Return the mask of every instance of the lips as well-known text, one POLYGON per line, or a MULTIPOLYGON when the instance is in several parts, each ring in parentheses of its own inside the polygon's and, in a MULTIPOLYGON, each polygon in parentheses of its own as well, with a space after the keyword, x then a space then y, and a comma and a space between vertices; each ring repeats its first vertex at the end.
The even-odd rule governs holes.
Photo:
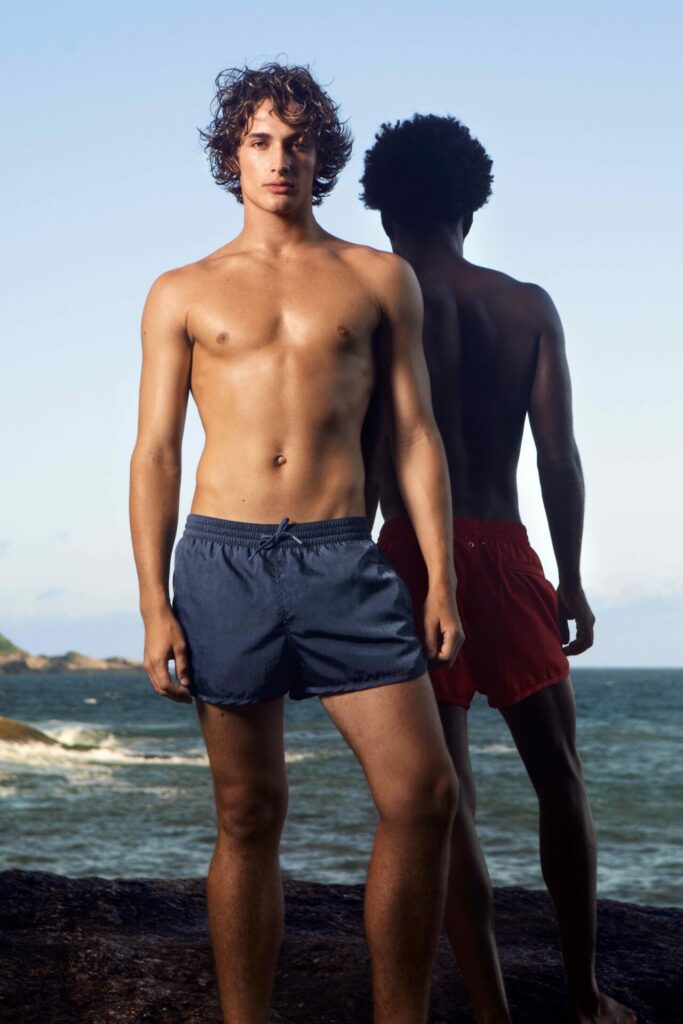
POLYGON ((293 184, 286 182, 275 182, 273 183, 266 183, 265 187, 276 193, 284 193, 289 192, 293 190, 293 184))

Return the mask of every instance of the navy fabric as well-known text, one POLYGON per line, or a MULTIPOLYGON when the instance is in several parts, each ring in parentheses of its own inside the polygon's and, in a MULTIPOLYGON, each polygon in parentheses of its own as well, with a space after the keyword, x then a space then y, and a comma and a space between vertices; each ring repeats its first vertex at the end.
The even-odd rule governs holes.
POLYGON ((183 534, 175 546, 172 608, 186 635, 190 658, 192 695, 209 703, 244 704, 274 699, 287 694, 296 699, 361 689, 414 678, 426 671, 427 664, 415 630, 411 599, 406 586, 373 540, 365 517, 352 517, 293 524, 286 517, 277 525, 251 524, 190 513, 183 534))

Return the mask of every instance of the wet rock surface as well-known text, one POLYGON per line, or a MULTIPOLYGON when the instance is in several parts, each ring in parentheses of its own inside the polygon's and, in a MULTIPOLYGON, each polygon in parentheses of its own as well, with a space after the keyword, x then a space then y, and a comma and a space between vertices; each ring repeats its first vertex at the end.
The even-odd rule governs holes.
MULTIPOLYGON (((204 880, 107 880, 95 877, 75 879, 39 872, 9 871, 0 874, 0 1022, 18 1024, 221 1024, 206 915, 204 880)), ((362 929, 362 886, 333 886, 286 880, 286 935, 279 963, 272 1021, 292 1024, 371 1024, 369 963, 362 929)), ((672 1024, 683 1020, 683 956, 681 949, 683 910, 601 901, 599 908, 599 980, 603 990, 638 1010, 640 1024, 672 1024)), ((514 888, 496 890, 498 942, 515 1024, 551 1024, 567 1021, 564 982, 552 908, 545 893, 514 888)), ((434 976, 431 1024, 474 1021, 448 945, 442 940, 434 976)))

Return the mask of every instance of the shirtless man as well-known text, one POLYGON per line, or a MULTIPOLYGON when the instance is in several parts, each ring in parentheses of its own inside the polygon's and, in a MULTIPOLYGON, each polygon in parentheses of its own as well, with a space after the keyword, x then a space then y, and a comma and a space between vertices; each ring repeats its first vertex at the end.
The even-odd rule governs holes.
MULTIPOLYGON (((592 820, 575 743, 575 705, 566 655, 577 655, 592 645, 594 618, 582 588, 580 570, 584 491, 580 460, 573 434, 571 392, 561 323, 551 299, 541 288, 465 261, 462 248, 475 211, 485 203, 491 191, 491 160, 466 128, 450 117, 419 116, 382 129, 366 158, 363 183, 366 207, 379 210, 394 251, 408 260, 418 276, 425 302, 424 341, 437 423, 444 439, 451 478, 458 599, 467 641, 455 665, 431 671, 447 742, 463 789, 454 828, 446 916, 447 929, 479 1022, 510 1021, 494 937, 492 889, 474 827, 475 791, 467 741, 467 709, 477 689, 503 714, 539 799, 541 868, 557 912, 573 1022, 633 1022, 634 1014, 598 991, 594 970, 596 930, 596 854, 592 820), (527 413, 536 445, 541 486, 559 574, 557 595, 545 576, 520 520, 516 480, 518 459, 527 413), (576 620, 576 638, 569 642, 568 620, 576 620)), ((409 510, 401 496, 389 458, 380 456, 376 473, 385 523, 378 542, 410 586, 419 628, 427 577, 409 510)))
POLYGON ((407 589, 372 539, 365 513, 362 432, 374 387, 384 388, 394 409, 396 463, 403 496, 418 532, 430 578, 424 626, 428 655, 450 665, 463 639, 457 613, 450 530, 450 492, 442 443, 434 423, 421 339, 422 299, 413 272, 400 258, 336 239, 318 226, 311 209, 330 191, 350 152, 350 138, 332 102, 303 68, 269 65, 220 74, 211 127, 203 134, 215 178, 244 204, 244 226, 238 237, 204 259, 164 274, 153 284, 144 311, 139 431, 131 466, 131 525, 145 628, 145 666, 155 690, 174 701, 195 702, 211 765, 217 816, 217 838, 207 884, 209 919, 223 1015, 230 1024, 266 1024, 283 924, 283 897, 277 850, 288 801, 283 742, 283 697, 318 697, 363 766, 379 817, 368 877, 365 909, 377 1024, 416 1024, 426 1021, 430 977, 445 899, 450 831, 457 801, 457 782, 444 740, 407 589), (168 576, 177 523, 183 426, 191 390, 207 436, 185 531, 175 549, 173 600, 169 601, 168 576))

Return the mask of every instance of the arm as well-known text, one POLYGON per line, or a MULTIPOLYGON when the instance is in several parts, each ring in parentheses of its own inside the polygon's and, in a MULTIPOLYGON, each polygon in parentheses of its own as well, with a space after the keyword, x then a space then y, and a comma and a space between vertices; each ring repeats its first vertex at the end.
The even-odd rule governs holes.
POLYGON ((464 639, 455 601, 456 580, 453 562, 452 537, 452 513, 449 476, 443 445, 432 411, 430 383, 422 342, 422 297, 418 282, 411 268, 402 260, 391 256, 384 283, 381 322, 379 330, 381 383, 387 397, 386 406, 389 419, 389 438, 398 483, 405 506, 414 527, 427 568, 429 584, 425 608, 425 635, 428 656, 448 664, 452 663, 464 639))
POLYGON ((191 703, 192 699, 186 689, 189 678, 184 635, 172 612, 169 597, 169 570, 177 524, 181 469, 181 447, 188 397, 192 346, 185 330, 185 316, 181 307, 175 273, 160 277, 150 291, 143 314, 142 329, 143 357, 140 390, 137 440, 131 459, 130 486, 130 524, 140 591, 140 608, 145 627, 145 668, 156 691, 180 702, 191 703), (172 682, 168 669, 168 658, 174 659, 177 684, 172 682))
POLYGON ((552 301, 544 291, 534 287, 539 313, 538 355, 530 402, 529 419, 537 451, 537 463, 543 499, 559 574, 558 598, 562 636, 567 654, 578 654, 592 646, 594 617, 584 594, 581 581, 580 565, 584 512, 584 482, 580 459, 573 432, 571 385, 561 321, 552 301), (569 644, 568 619, 576 619, 577 638, 569 644))

